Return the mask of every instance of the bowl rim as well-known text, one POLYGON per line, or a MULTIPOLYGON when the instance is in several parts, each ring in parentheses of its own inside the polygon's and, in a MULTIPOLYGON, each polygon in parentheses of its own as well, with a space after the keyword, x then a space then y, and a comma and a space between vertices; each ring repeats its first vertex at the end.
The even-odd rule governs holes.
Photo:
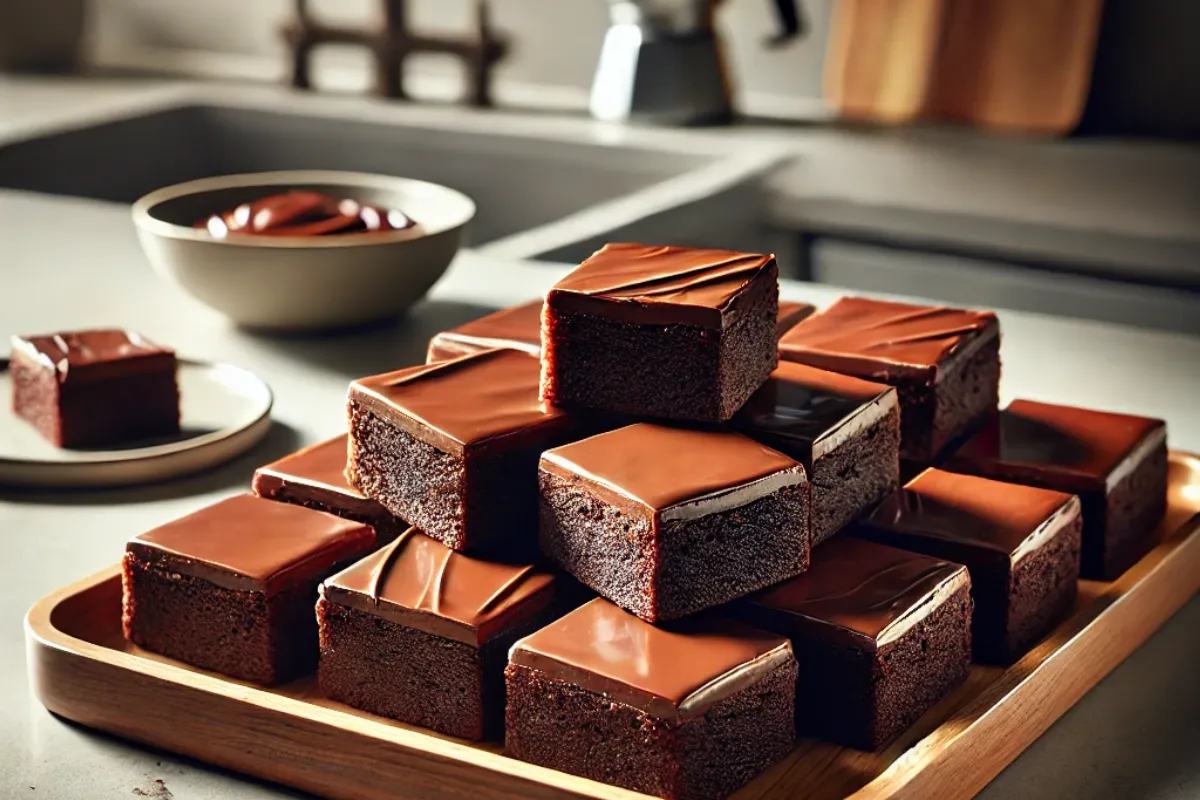
POLYGON ((474 218, 477 207, 471 198, 459 190, 430 181, 373 173, 330 170, 284 170, 252 173, 240 173, 202 178, 170 185, 153 191, 141 197, 131 205, 133 223, 141 230, 163 238, 201 242, 218 246, 263 247, 268 248, 331 248, 377 246, 425 238, 461 228, 474 218), (336 236, 260 236, 233 233, 223 239, 212 238, 206 231, 161 220, 151 213, 155 207, 165 202, 189 195, 216 190, 257 186, 268 187, 284 186, 290 184, 327 184, 354 185, 387 190, 401 185, 424 192, 446 194, 462 205, 461 219, 436 226, 419 223, 418 227, 394 231, 336 236))

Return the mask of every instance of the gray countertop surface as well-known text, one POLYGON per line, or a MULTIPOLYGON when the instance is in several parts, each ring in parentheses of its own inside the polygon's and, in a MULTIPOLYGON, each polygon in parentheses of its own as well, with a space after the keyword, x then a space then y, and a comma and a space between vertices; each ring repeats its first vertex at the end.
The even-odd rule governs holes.
MULTIPOLYGON (((303 445, 342 431, 345 386, 351 378, 420 361, 429 335, 494 308, 538 296, 566 267, 501 262, 464 251, 427 300, 396 324, 340 338, 268 338, 244 334, 156 277, 140 252, 125 208, 108 204, 0 191, 0 334, 115 324, 129 325, 191 357, 229 361, 258 372, 276 390, 275 428, 253 452, 210 473, 161 485, 94 493, 0 492, 0 532, 6 539, 0 612, 0 798, 120 798, 158 791, 158 779, 180 800, 287 796, 286 790, 259 784, 189 761, 115 740, 52 717, 29 694, 24 653, 23 610, 53 590, 115 563, 131 535, 247 487, 254 467, 303 445)), ((1200 650, 1200 599, 1191 602, 985 790, 984 797, 1056 798, 1069 797, 1180 799, 1200 796, 1200 698, 1195 679, 1200 650)), ((1167 418, 1174 447, 1200 451, 1200 416, 1196 412, 1200 339, 1003 311, 1004 400, 1017 395, 1144 413, 1167 418)), ((783 296, 826 304, 839 293, 830 287, 785 282, 783 296)))

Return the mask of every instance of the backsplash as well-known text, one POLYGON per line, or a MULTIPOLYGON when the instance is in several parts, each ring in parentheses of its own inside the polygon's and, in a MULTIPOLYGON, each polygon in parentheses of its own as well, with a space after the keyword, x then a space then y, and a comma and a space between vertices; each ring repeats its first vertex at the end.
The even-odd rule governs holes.
MULTIPOLYGON (((183 0, 105 0, 93 3, 92 50, 100 63, 120 63, 129 51, 196 51, 283 59, 284 51, 277 31, 293 12, 291 0, 208 0, 203 4, 183 0)), ((808 29, 804 39, 776 52, 764 48, 761 41, 775 30, 776 23, 771 0, 727 0, 719 14, 737 87, 741 89, 745 107, 751 114, 790 117, 811 115, 820 105, 820 77, 832 0, 806 0, 802 6, 808 29)), ((492 0, 495 27, 512 35, 514 50, 498 69, 499 80, 585 90, 589 86, 607 23, 607 9, 604 0, 492 0)), ((473 4, 470 0, 409 0, 413 25, 432 31, 464 31, 470 22, 473 4)), ((380 12, 378 0, 312 0, 313 14, 333 22, 368 23, 380 12)), ((425 74, 452 74, 458 65, 435 56, 414 60, 414 69, 425 74)), ((347 62, 362 57, 361 53, 339 53, 347 62)))

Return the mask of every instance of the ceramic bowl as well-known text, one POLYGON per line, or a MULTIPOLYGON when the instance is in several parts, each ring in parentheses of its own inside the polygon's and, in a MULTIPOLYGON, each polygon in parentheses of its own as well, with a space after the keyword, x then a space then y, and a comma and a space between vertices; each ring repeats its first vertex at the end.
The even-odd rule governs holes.
POLYGON ((446 270, 461 245, 464 229, 475 213, 474 201, 456 190, 428 182, 373 174, 326 171, 286 171, 214 177, 173 185, 148 194, 134 203, 132 214, 142 248, 157 271, 197 299, 238 324, 256 329, 295 331, 357 326, 399 315, 421 298, 446 270), (417 227, 407 230, 305 237, 230 235, 220 240, 193 225, 207 216, 288 189, 306 189, 400 210, 417 222, 417 227))

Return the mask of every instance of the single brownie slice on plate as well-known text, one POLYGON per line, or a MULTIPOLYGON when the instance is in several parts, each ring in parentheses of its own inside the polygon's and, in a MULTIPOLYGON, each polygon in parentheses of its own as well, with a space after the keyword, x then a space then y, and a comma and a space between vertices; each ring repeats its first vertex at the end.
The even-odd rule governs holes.
POLYGON ((313 612, 321 579, 373 550, 376 541, 372 527, 321 512, 240 494, 136 537, 128 543, 123 565, 123 625, 126 638, 144 648, 234 678, 264 684, 280 683, 310 670, 318 663, 317 623, 313 612))
POLYGON ((976 660, 992 663, 1010 663, 1018 659, 1073 610, 1079 574, 1081 519, 1079 499, 1072 495, 929 468, 892 495, 855 526, 855 533, 875 541, 966 565, 970 572, 974 608, 972 640, 976 660))
POLYGON ((815 312, 816 308, 810 304, 780 300, 778 304, 776 331, 777 338, 781 337, 792 328, 815 312))
POLYGON ((12 407, 16 415, 34 427, 42 436, 58 447, 99 447, 178 433, 180 429, 180 397, 176 379, 176 358, 174 352, 127 330, 108 329, 13 338, 10 368, 13 387, 12 407))
POLYGON ((260 497, 307 507, 370 525, 374 528, 380 544, 389 542, 408 526, 389 512, 378 502, 367 497, 350 485, 345 476, 348 447, 348 435, 341 436, 310 446, 256 470, 252 485, 254 493, 260 497))
POLYGON ((796 697, 798 731, 859 749, 876 750, 889 743, 966 678, 971 657, 971 583, 966 567, 843 535, 814 549, 812 567, 803 575, 736 602, 732 611, 739 619, 790 638, 802 669, 796 697))
POLYGON ((350 483, 393 513, 455 550, 503 547, 534 550, 537 513, 537 463, 541 452, 595 431, 593 420, 552 407, 544 407, 538 396, 538 357, 516 350, 497 349, 357 380, 350 385, 348 408, 351 440, 347 472, 350 483))
POLYGON ((321 646, 319 681, 322 694, 360 709, 455 736, 474 740, 501 735, 504 709, 504 673, 509 645, 552 619, 558 608, 555 576, 528 566, 486 562, 458 553, 411 528, 390 545, 324 582, 317 607, 321 646))
POLYGON ((666 629, 649 624, 598 598, 512 646, 507 676, 506 746, 511 755, 536 764, 661 797, 683 800, 708 800, 725 797, 788 754, 794 745, 794 701, 797 666, 787 639, 727 621, 691 619, 666 629))
POLYGON ((779 346, 781 358, 896 386, 901 408, 901 456, 918 467, 930 464, 950 445, 995 411, 998 403, 1000 330, 994 313, 941 307, 918 306, 846 296, 800 323, 781 338, 779 346))
POLYGON ((1166 509, 1168 466, 1166 427, 1162 420, 1016 399, 949 459, 948 469, 1080 495, 1082 503, 1083 523, 1082 577, 1113 581, 1156 544, 1155 529, 1166 509))
POLYGON ((679 618, 739 597, 802 572, 809 564, 810 489, 802 464, 737 433, 692 430, 650 423, 639 423, 545 452, 540 463, 541 512, 539 534, 543 551, 582 583, 645 620, 655 622, 679 618))
POLYGON ((727 421, 765 379, 777 362, 778 272, 774 256, 726 251, 609 243, 549 290, 543 314, 542 398, 556 405, 674 419, 714 422, 727 421))
POLYGON ((876 503, 898 486, 900 469, 900 412, 895 388, 795 363, 783 362, 733 419, 733 427, 804 464, 812 489, 811 539, 814 546, 838 531, 871 504, 876 503))
POLYGON ((539 356, 541 351, 541 318, 543 301, 540 299, 495 312, 447 331, 436 334, 429 342, 426 361, 433 363, 489 349, 500 348, 518 349, 539 356))

